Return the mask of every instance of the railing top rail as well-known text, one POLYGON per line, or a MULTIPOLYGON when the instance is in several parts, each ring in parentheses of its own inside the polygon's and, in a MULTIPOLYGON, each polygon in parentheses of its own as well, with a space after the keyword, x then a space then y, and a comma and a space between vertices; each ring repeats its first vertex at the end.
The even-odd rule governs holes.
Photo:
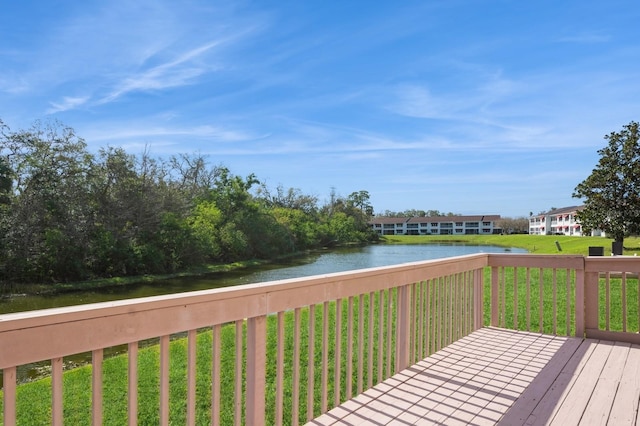
POLYGON ((585 272, 604 272, 608 271, 625 272, 640 273, 640 257, 636 256, 590 256, 585 258, 585 272))
POLYGON ((500 254, 490 253, 488 260, 488 266, 524 267, 545 268, 577 269, 579 270, 584 269, 585 256, 579 255, 545 254, 507 254, 500 254))

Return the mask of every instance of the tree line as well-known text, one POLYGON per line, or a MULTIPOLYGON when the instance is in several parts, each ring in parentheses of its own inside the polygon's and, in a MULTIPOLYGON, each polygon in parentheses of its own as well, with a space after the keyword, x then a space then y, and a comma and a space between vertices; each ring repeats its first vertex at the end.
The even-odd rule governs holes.
POLYGON ((382 217, 402 218, 405 217, 409 218, 416 217, 431 217, 454 216, 458 216, 460 215, 452 212, 445 213, 438 210, 432 210, 408 209, 401 212, 386 210, 376 215, 382 217))
POLYGON ((118 147, 101 148, 96 154, 90 153, 84 140, 71 128, 58 123, 36 123, 28 130, 12 131, 0 120, 0 283, 51 283, 77 281, 105 277, 171 273, 200 265, 254 259, 268 259, 309 249, 354 242, 367 242, 377 238, 366 224, 373 211, 367 191, 357 191, 346 197, 339 196, 332 187, 329 201, 321 205, 316 196, 304 194, 297 188, 269 188, 254 175, 238 176, 222 165, 212 165, 203 155, 181 154, 165 158, 153 158, 148 151, 135 156, 118 147))

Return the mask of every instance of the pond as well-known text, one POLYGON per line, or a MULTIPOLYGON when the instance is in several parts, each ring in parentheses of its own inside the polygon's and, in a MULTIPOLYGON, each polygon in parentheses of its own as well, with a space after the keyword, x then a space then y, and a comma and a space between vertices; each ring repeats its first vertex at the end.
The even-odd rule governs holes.
POLYGON ((125 299, 208 289, 260 282, 315 275, 426 260, 478 253, 499 253, 503 252, 526 253, 525 249, 480 245, 435 243, 418 245, 372 245, 361 247, 344 248, 319 252, 314 252, 284 263, 275 263, 234 271, 204 276, 164 280, 151 283, 145 283, 50 295, 22 296, 0 299, 0 314, 125 299))

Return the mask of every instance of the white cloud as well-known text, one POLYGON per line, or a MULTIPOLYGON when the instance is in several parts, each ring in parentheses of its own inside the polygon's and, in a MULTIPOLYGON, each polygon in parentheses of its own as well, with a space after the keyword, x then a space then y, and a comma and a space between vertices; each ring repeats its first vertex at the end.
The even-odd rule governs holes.
POLYGON ((51 107, 46 110, 46 114, 51 114, 55 113, 69 110, 74 109, 85 104, 89 99, 88 95, 83 97, 63 97, 62 102, 50 102, 51 107))
POLYGON ((23 50, 17 53, 24 70, 19 73, 20 79, 0 74, 0 91, 23 91, 28 87, 32 93, 50 93, 50 98, 59 99, 50 103, 47 114, 71 110, 85 104, 90 106, 103 105, 132 93, 156 91, 196 84, 199 77, 226 67, 220 51, 261 29, 260 20, 246 14, 237 18, 232 7, 228 6, 203 4, 188 8, 171 2, 141 0, 133 2, 115 0, 108 5, 90 2, 72 8, 63 16, 45 26, 34 36, 28 56, 23 50), (92 96, 79 103, 80 98, 70 92, 70 88, 81 87, 92 96))
POLYGON ((173 127, 161 126, 151 120, 145 119, 145 124, 127 127, 125 123, 119 123, 113 126, 107 125, 108 129, 101 130, 95 126, 83 133, 85 138, 89 143, 100 142, 106 142, 110 144, 117 144, 125 142, 129 143, 133 140, 142 140, 146 143, 153 142, 155 145, 159 140, 170 141, 174 142, 166 142, 167 145, 174 144, 180 144, 182 140, 186 137, 191 139, 196 138, 200 140, 204 139, 213 142, 238 142, 242 141, 253 140, 259 137, 247 131, 231 129, 220 126, 208 125, 198 125, 191 127, 173 127))
POLYGON ((30 87, 27 81, 24 77, 20 76, 4 76, 0 75, 0 92, 3 92, 11 94, 19 94, 24 93, 28 91, 30 87))
POLYGON ((105 103, 110 102, 130 92, 139 91, 156 90, 192 84, 195 78, 203 74, 216 68, 209 65, 201 64, 196 64, 195 60, 202 56, 209 51, 220 44, 220 41, 215 40, 182 53, 174 59, 162 64, 149 69, 134 73, 124 78, 121 82, 117 84, 113 91, 100 100, 99 103, 105 103))
POLYGON ((453 106, 444 101, 433 96, 427 87, 412 85, 405 85, 395 90, 395 103, 393 100, 390 109, 399 114, 411 117, 424 118, 446 118, 451 116, 453 106))

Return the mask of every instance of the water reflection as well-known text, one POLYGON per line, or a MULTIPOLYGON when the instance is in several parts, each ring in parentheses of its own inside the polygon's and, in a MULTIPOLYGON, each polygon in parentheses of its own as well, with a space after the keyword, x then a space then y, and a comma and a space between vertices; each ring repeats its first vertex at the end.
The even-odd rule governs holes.
POLYGON ((18 296, 10 298, 0 299, 0 314, 83 304, 118 300, 216 288, 244 284, 300 277, 397 264, 432 259, 479 253, 502 252, 527 253, 524 249, 480 245, 448 244, 407 245, 376 245, 338 249, 329 251, 311 253, 289 261, 199 277, 192 277, 164 280, 156 282, 96 289, 53 295, 29 296, 18 296))

